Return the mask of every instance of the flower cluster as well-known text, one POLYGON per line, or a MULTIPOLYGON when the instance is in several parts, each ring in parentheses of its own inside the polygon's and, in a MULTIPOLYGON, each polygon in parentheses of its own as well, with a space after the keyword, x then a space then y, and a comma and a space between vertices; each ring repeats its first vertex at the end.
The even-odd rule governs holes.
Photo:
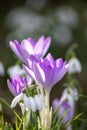
MULTIPOLYGON (((50 99, 50 94, 52 87, 62 79, 67 72, 68 70, 69 64, 61 58, 59 58, 55 60, 52 55, 51 53, 48 53, 46 57, 45 55, 49 48, 51 43, 51 38, 49 37, 41 36, 37 42, 32 38, 28 38, 23 40, 20 45, 17 40, 13 41, 10 42, 10 46, 11 48, 18 58, 23 61, 23 66, 22 64, 23 70, 26 72, 24 73, 30 77, 28 79, 27 76, 19 75, 18 74, 13 76, 12 78, 7 80, 7 83, 10 90, 13 95, 15 96, 11 104, 12 109, 14 107, 19 103, 20 106, 22 110, 22 114, 23 114, 27 111, 34 112, 37 110, 39 111, 39 114, 37 118, 38 120, 38 128, 49 129, 51 128, 52 120, 52 105, 50 108, 49 97, 50 99)), ((61 113, 62 109, 64 112, 67 108, 71 108, 72 107, 72 113, 71 110, 66 114, 70 116, 71 117, 74 111, 73 112, 74 106, 75 105, 71 106, 70 102, 72 97, 73 96, 69 96, 69 94, 66 94, 65 98, 69 98, 69 101, 65 102, 66 99, 62 100, 64 99, 54 101, 53 106, 55 109, 58 104, 61 108, 58 113, 58 116, 61 116, 62 112, 61 113)), ((65 120, 67 117, 67 116, 63 119, 65 120)), ((64 92, 64 96, 66 92, 64 92)))

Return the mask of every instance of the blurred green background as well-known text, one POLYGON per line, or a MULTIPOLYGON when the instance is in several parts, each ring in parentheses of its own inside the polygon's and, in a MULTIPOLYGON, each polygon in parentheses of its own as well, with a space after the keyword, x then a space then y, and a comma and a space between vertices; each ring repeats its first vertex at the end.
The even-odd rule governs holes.
MULTIPOLYGON (((10 66, 15 64, 17 60, 17 57, 15 57, 9 46, 9 41, 13 40, 17 40, 21 42, 24 38, 31 37, 35 39, 36 41, 41 35, 50 36, 51 36, 52 40, 51 46, 49 50, 54 56, 56 58, 60 57, 65 58, 65 55, 68 48, 75 43, 77 43, 78 47, 75 51, 77 56, 80 61, 82 65, 82 72, 77 77, 83 90, 84 94, 87 94, 87 1, 85 0, 17 0, 11 1, 13 0, 8 0, 6 1, 4 0, 0 2, 0 62, 2 62, 4 66, 5 70, 5 74, 4 75, 0 75, 0 97, 2 97, 10 103, 12 99, 13 98, 8 89, 7 84, 7 79, 8 77, 7 70, 10 66)), ((55 97, 55 95, 60 95, 61 90, 60 89, 56 91, 54 88, 52 94, 51 98, 55 97)), ((12 115, 8 112, 10 112, 7 108, 5 112, 6 113, 7 113, 9 117, 12 115)))

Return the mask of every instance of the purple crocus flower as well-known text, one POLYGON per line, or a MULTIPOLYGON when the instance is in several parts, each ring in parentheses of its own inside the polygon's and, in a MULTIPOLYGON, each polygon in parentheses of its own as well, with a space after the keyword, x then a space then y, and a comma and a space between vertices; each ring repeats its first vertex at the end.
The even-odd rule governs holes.
POLYGON ((20 43, 22 44, 17 43, 19 42, 15 40, 16 41, 10 41, 10 46, 13 51, 22 61, 26 62, 26 58, 29 58, 31 54, 32 55, 33 55, 38 59, 39 59, 45 55, 49 47, 51 42, 51 38, 49 37, 45 38, 45 36, 41 36, 37 42, 33 39, 31 38, 25 39, 20 43))
POLYGON ((18 75, 16 75, 16 76, 9 80, 8 78, 7 82, 8 86, 11 92, 14 96, 16 96, 20 94, 27 83, 27 81, 26 77, 22 77, 18 75))
POLYGON ((71 94, 73 93, 70 93, 68 89, 65 89, 63 93, 61 99, 60 97, 60 101, 57 97, 53 102, 53 106, 54 110, 57 109, 58 109, 57 113, 58 117, 62 117, 63 115, 64 113, 65 115, 65 116, 63 120, 63 122, 71 121, 74 115, 75 105, 75 101, 74 98, 76 97, 71 94))
POLYGON ((23 65, 23 67, 27 74, 28 74, 35 80, 44 87, 46 91, 50 92, 51 88, 52 90, 53 85, 60 81, 66 73, 68 68, 68 64, 65 63, 67 62, 63 62, 62 58, 60 58, 56 60, 55 60, 51 54, 50 53, 43 59, 42 57, 42 59, 38 61, 34 58, 36 57, 33 57, 29 59, 27 59, 27 62, 28 66, 23 65))
POLYGON ((53 106, 54 110, 58 108, 58 112, 57 113, 58 117, 60 117, 64 116, 65 113, 65 117, 63 118, 63 122, 65 122, 69 121, 73 118, 74 112, 74 107, 73 109, 74 105, 72 103, 72 105, 71 105, 69 101, 66 100, 61 103, 60 104, 60 100, 58 98, 53 101, 53 106), (73 107, 71 106, 73 105, 73 107))

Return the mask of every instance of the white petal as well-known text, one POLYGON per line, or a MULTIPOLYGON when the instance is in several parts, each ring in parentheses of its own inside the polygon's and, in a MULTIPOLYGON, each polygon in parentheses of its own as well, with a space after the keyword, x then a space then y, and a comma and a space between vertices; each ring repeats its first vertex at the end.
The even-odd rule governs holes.
POLYGON ((29 97, 30 105, 32 111, 35 112, 36 110, 36 105, 34 99, 31 97, 29 97))
POLYGON ((36 109, 38 110, 42 110, 43 106, 43 103, 40 96, 39 95, 35 95, 34 97, 36 105, 36 109))
POLYGON ((30 103, 29 99, 25 94, 24 96, 24 100, 23 98, 25 110, 26 109, 28 108, 29 110, 31 107, 30 108, 30 103))
POLYGON ((19 101, 23 99, 23 93, 22 93, 20 94, 13 99, 11 104, 11 108, 14 108, 17 104, 17 103, 21 102, 19 101))
POLYGON ((82 67, 80 61, 76 58, 71 58, 69 61, 69 67, 68 72, 72 74, 77 72, 80 73, 82 69, 82 67))

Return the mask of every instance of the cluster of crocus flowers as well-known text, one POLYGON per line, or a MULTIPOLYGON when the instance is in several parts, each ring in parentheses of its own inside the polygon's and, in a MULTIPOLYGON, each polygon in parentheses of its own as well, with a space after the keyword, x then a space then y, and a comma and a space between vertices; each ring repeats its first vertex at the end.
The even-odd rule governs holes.
MULTIPOLYGON (((23 100, 23 104, 25 107, 26 110, 27 108, 33 111, 39 110, 39 117, 40 115, 39 121, 39 125, 40 129, 42 127, 45 129, 50 129, 51 125, 52 115, 52 109, 49 104, 50 104, 49 101, 50 92, 53 86, 63 78, 67 71, 69 65, 61 58, 59 58, 55 60, 51 54, 50 53, 45 57, 44 57, 50 45, 51 39, 50 37, 45 38, 44 36, 41 36, 37 42, 34 39, 30 38, 27 39, 22 41, 22 42, 20 45, 16 40, 12 42, 11 40, 10 44, 11 48, 13 51, 25 64, 22 65, 25 72, 30 78, 31 76, 32 81, 35 81, 36 85, 37 95, 33 95, 33 97, 29 95, 26 94, 24 90, 26 88, 27 84, 26 79, 24 79, 24 76, 22 79, 18 78, 14 78, 10 80, 7 81, 10 91, 12 92, 14 96, 17 96, 13 99, 12 106, 15 106, 14 103, 16 104, 22 100, 23 100), (14 94, 15 93, 17 94, 14 94)), ((28 84, 28 88, 31 87, 32 82, 29 86, 28 84)))

